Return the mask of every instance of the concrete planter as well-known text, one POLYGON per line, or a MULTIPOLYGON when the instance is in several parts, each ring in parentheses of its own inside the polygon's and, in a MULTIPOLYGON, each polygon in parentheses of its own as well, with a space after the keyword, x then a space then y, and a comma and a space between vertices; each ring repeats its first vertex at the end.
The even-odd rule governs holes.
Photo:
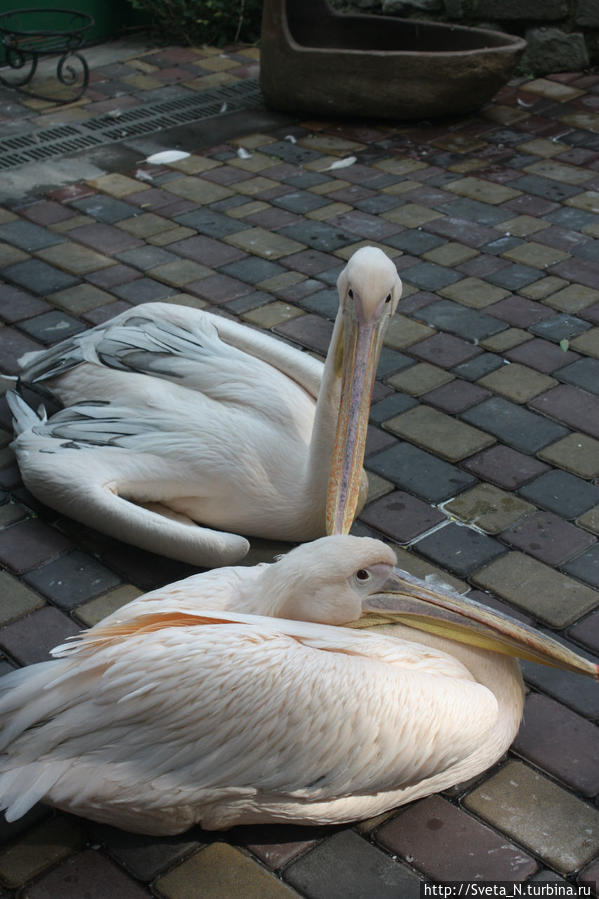
POLYGON ((261 56, 261 85, 267 104, 279 110, 328 115, 349 115, 399 119, 418 119, 471 112, 489 100, 510 77, 527 44, 523 39, 494 31, 410 20, 402 21, 391 17, 335 13, 325 0, 265 0, 262 27, 261 56))

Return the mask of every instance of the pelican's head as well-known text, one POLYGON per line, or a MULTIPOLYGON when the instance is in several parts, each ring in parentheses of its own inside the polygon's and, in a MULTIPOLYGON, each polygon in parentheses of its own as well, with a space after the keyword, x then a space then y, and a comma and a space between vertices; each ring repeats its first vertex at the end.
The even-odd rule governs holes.
POLYGON ((276 617, 338 625, 352 621, 360 617, 364 600, 373 592, 380 592, 392 575, 396 560, 393 551, 379 540, 341 535, 327 537, 299 546, 280 558, 272 565, 266 566, 262 575, 263 597, 268 596, 271 603, 269 614, 276 617))
POLYGON ((366 628, 382 625, 399 624, 485 649, 588 675, 599 680, 599 666, 576 654, 563 645, 528 626, 447 589, 438 589, 396 568, 395 553, 387 546, 376 539, 337 535, 323 538, 298 547, 279 559, 275 564, 264 566, 259 614, 265 614, 266 599, 271 600, 267 615, 327 624, 366 628))
POLYGON ((347 534, 354 518, 358 501, 371 395, 386 328, 401 296, 402 285, 394 263, 377 247, 363 247, 354 253, 341 273, 337 282, 342 320, 342 334, 335 349, 335 371, 341 382, 341 395, 334 452, 329 483, 326 514, 326 534, 347 534))

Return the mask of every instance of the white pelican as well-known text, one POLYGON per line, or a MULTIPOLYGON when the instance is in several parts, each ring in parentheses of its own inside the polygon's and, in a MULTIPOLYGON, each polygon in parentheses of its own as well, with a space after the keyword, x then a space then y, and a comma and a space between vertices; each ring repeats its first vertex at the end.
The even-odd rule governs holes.
POLYGON ((368 817, 464 780, 486 769, 506 751, 517 731, 523 708, 522 681, 516 655, 597 677, 599 667, 533 630, 456 595, 438 592, 394 568, 394 553, 382 543, 368 538, 332 536, 301 546, 274 564, 207 572, 135 601, 52 653, 56 658, 7 675, 0 683, 0 799, 9 821, 18 818, 40 799, 68 811, 134 831, 159 834, 179 833, 197 822, 209 830, 257 822, 338 823, 368 817), (362 630, 339 626, 354 622, 362 630))
POLYGON ((13 444, 26 486, 43 502, 67 515, 139 547, 203 566, 225 565, 242 559, 250 545, 243 535, 290 541, 309 540, 327 533, 345 533, 365 501, 367 485, 362 466, 370 399, 384 333, 401 295, 401 282, 393 262, 378 248, 364 247, 354 254, 338 278, 340 305, 325 366, 309 355, 250 328, 202 311, 170 304, 143 304, 96 328, 45 351, 25 356, 24 382, 45 382, 66 408, 49 418, 39 417, 14 393, 10 399, 17 437, 13 444))

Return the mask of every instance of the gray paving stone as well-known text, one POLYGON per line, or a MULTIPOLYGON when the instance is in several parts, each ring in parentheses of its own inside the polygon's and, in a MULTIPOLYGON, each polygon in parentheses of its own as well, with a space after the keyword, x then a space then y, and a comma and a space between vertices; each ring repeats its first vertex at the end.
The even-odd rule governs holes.
POLYGON ((23 250, 31 252, 64 242, 66 238, 42 227, 33 223, 22 220, 16 220, 0 225, 0 239, 5 241, 23 250))
POLYGON ((284 880, 309 899, 364 899, 369 896, 379 899, 417 899, 419 895, 419 878, 406 867, 393 862, 390 857, 350 830, 346 830, 326 840, 298 861, 290 865, 284 872, 284 880))
MULTIPOLYGON (((212 208, 203 207, 175 217, 174 221, 183 226, 192 228, 201 233, 211 237, 218 238, 247 229, 247 225, 236 220, 212 208)), ((243 198, 244 203, 248 198, 243 198)))
POLYGON ((413 284, 422 289, 433 291, 437 291, 444 287, 461 279, 461 274, 456 272, 449 268, 430 262, 421 262, 402 271, 402 277, 409 283, 413 284))
POLYGON ((406 229, 405 231, 387 238, 386 243, 407 253, 414 256, 419 256, 445 243, 444 239, 421 229, 406 229))
POLYGON ((581 479, 567 472, 556 469, 545 473, 520 489, 520 494, 534 503, 544 507, 569 520, 574 519, 590 509, 599 502, 599 487, 581 479))
POLYGON ((400 352, 387 347, 383 346, 380 356, 377 372, 377 377, 384 378, 394 373, 402 370, 412 365, 414 361, 410 357, 400 352))
POLYGON ((306 190, 319 184, 323 184, 331 180, 326 176, 317 172, 312 172, 306 170, 288 177, 282 178, 283 182, 299 189, 306 190))
POLYGON ((564 382, 577 386, 592 393, 599 394, 599 360, 588 357, 585 357, 569 365, 554 372, 553 376, 564 382))
POLYGON ((469 381, 477 381, 485 375, 502 367, 504 363, 502 358, 495 354, 489 353, 485 353, 475 358, 457 366, 452 370, 454 374, 469 381))
POLYGON ((179 292, 179 288, 173 287, 153 279, 144 277, 112 288, 112 292, 116 295, 125 300, 136 305, 143 303, 157 301, 173 295, 179 292))
POLYGON ((180 257, 160 247, 148 245, 127 250, 116 254, 116 258, 126 264, 134 267, 143 271, 173 262, 180 261, 180 257))
POLYGON ((415 398, 399 392, 396 392, 375 403, 371 406, 370 415, 371 421, 379 424, 392 417, 406 411, 419 403, 415 398))
POLYGON ((542 272, 531 267, 519 264, 511 264, 495 272, 490 273, 485 277, 488 281, 507 290, 516 291, 529 284, 537 280, 543 276, 542 272))
POLYGON ((436 503, 447 499, 476 483, 476 479, 452 465, 404 441, 369 458, 368 467, 373 471, 391 481, 400 487, 430 502, 436 503))
POLYGON ((435 563, 463 578, 505 552, 505 547, 495 539, 470 528, 452 523, 417 541, 414 545, 416 550, 435 563))
POLYGON ((507 329, 506 324, 482 312, 468 308, 449 300, 442 300, 427 306, 417 312, 417 317, 436 328, 455 334, 466 340, 473 341, 480 340, 507 329))
POLYGON ((283 228, 280 233, 286 237, 324 252, 332 252, 344 246, 355 243, 356 236, 340 228, 336 228, 323 222, 313 221, 302 221, 302 222, 283 228))
POLYGON ((570 339, 591 328, 591 324, 574 316, 564 314, 553 316, 543 321, 535 323, 529 326, 528 330, 542 338, 558 343, 565 339, 570 339))
MULTIPOLYGON (((578 675, 531 662, 520 661, 526 683, 553 697, 575 711, 588 717, 596 719, 599 715, 599 693, 594 682, 590 679, 582 678, 578 675)), ((571 643, 567 644, 575 651, 580 651, 580 647, 571 643)))
POLYGON ((280 141, 271 143, 265 148, 270 156, 275 156, 288 163, 299 166, 318 158, 320 154, 316 151, 308 148, 303 147, 298 143, 293 143, 289 141, 282 140, 280 141))
POLYGON ((565 228, 580 231, 596 222, 596 214, 591 213, 574 207, 565 206, 561 206, 558 209, 546 214, 544 218, 548 221, 565 228))
POLYGON ((78 279, 38 259, 30 259, 10 266, 3 271, 3 277, 39 295, 47 295, 79 283, 78 279))
POLYGON ((48 345, 58 342, 84 330, 85 326, 76 319, 65 313, 56 309, 19 323, 19 327, 31 336, 48 345))
POLYGON ((287 210, 294 213, 303 214, 329 204, 330 202, 329 198, 323 197, 306 190, 299 190, 277 197, 272 200, 273 205, 287 210))
POLYGON ((329 288, 312 293, 298 301, 298 304, 312 312, 318 313, 332 321, 335 319, 339 306, 338 291, 334 288, 329 288))
POLYGON ((436 207, 446 215, 492 226, 500 222, 505 221, 511 217, 505 209, 499 208, 490 204, 471 199, 461 198, 436 207))
POLYGON ((284 267, 271 261, 254 256, 249 256, 243 259, 229 263, 219 268, 220 271, 246 283, 255 284, 270 278, 283 274, 287 271, 284 267))
POLYGON ((510 182, 510 186, 523 192, 554 201, 560 202, 565 199, 581 192, 580 186, 570 185, 537 175, 527 174, 510 182))
POLYGON ((24 580, 63 609, 70 610, 85 601, 118 585, 122 581, 119 577, 92 557, 77 550, 26 574, 24 580))
POLYGON ((99 221, 110 224, 127 219, 140 214, 140 209, 115 197, 102 194, 94 194, 96 195, 81 198, 72 202, 71 205, 76 208, 81 212, 90 216, 99 221))
POLYGON ((575 577, 595 587, 599 587, 599 544, 595 544, 575 559, 572 560, 563 566, 564 570, 575 577))
POLYGON ((567 429, 521 406, 495 395, 462 414, 463 420, 496 436, 503 442, 526 453, 534 453, 568 434, 567 429))
POLYGON ((522 239, 510 236, 504 236, 481 247, 481 251, 489 254, 498 255, 502 254, 524 243, 522 239))

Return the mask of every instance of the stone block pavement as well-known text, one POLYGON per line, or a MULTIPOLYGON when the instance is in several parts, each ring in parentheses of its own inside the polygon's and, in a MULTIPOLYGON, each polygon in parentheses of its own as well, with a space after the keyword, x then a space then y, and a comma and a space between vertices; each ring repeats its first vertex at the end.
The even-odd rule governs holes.
MULTIPOLYGON (((404 281, 404 295, 386 340, 374 396, 366 464, 371 478, 371 496, 354 532, 381 536, 397 547, 399 564, 419 576, 431 572, 474 597, 552 632, 591 658, 599 654, 599 111, 599 75, 574 73, 509 84, 479 115, 435 123, 297 121, 260 131, 248 113, 245 132, 215 145, 188 137, 189 158, 166 167, 116 165, 99 176, 0 208, 0 365, 12 375, 23 352, 44 347, 146 300, 161 299, 232 316, 320 355, 326 351, 337 303, 334 284, 345 259, 366 242, 380 246, 394 259, 404 281)), ((508 756, 480 778, 367 822, 339 828, 250 827, 217 834, 194 830, 173 839, 142 838, 39 807, 13 825, 1 824, 0 896, 47 897, 245 897, 339 899, 416 897, 421 883, 465 879, 591 883, 596 896, 599 873, 599 687, 578 677, 524 663, 528 692, 524 724, 508 756)), ((43 508, 23 487, 11 453, 10 416, 2 403, 0 438, 0 642, 2 671, 44 659, 49 648, 143 592, 191 572, 186 566, 130 548, 43 508)), ((256 50, 160 49, 95 69, 89 93, 74 106, 59 108, 2 94, 0 114, 8 128, 28 130, 141 103, 168 84, 195 91, 231 79, 256 76, 256 50)))

